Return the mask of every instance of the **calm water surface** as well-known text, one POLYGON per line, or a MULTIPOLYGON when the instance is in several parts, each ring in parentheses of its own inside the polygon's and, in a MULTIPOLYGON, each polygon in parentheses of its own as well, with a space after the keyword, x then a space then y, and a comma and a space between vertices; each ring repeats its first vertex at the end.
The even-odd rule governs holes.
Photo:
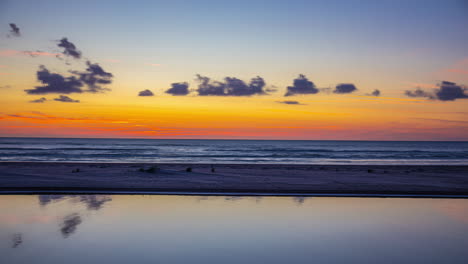
POLYGON ((468 200, 460 199, 347 198, 255 197, 207 197, 187 196, 93 195, 65 196, 57 195, 2 195, 0 199, 0 263, 330 263, 468 263, 468 200))

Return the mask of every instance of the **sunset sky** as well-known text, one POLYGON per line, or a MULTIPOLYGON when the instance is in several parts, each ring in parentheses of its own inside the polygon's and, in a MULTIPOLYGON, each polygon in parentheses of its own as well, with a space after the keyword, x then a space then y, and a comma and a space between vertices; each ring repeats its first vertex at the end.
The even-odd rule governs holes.
POLYGON ((0 137, 208 138, 217 139, 299 139, 322 140, 468 140, 468 0, 320 1, 261 1, 257 0, 219 1, 62 1, 0 0, 0 137))

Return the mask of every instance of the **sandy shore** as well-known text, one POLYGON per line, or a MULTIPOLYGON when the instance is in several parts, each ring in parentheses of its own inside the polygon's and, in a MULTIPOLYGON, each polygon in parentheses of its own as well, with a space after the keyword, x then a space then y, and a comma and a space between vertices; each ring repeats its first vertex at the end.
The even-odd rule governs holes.
POLYGON ((74 192, 87 191, 95 192, 118 191, 193 192, 222 193, 228 192, 243 193, 296 193, 300 194, 321 193, 352 194, 401 194, 468 195, 468 166, 430 166, 348 165, 263 165, 217 164, 212 166, 207 164, 115 164, 103 163, 45 163, 23 162, 0 162, 0 193, 20 191, 36 192, 41 191, 70 191, 74 192), (146 172, 153 166, 158 166, 153 172, 146 172), (187 168, 191 168, 192 172, 187 172, 187 168))

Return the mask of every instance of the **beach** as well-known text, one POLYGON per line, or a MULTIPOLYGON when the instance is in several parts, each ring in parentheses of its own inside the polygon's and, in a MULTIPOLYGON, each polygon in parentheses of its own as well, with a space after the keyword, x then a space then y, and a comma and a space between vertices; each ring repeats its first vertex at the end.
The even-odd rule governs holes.
POLYGON ((118 192, 161 192, 188 193, 291 194, 303 195, 313 194, 390 195, 468 195, 468 166, 447 166, 377 165, 303 165, 281 164, 179 164, 133 163, 65 163, 43 162, 1 162, 0 167, 0 193, 71 192, 91 192, 95 193, 118 192))

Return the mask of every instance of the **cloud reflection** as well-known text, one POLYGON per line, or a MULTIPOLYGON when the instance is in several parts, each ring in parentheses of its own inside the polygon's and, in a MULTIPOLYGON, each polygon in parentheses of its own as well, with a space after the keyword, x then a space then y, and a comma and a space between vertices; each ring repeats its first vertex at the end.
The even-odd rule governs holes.
POLYGON ((75 232, 78 225, 82 223, 82 220, 79 214, 75 213, 71 213, 73 214, 68 215, 63 218, 63 223, 61 224, 61 228, 60 230, 64 238, 66 238, 68 237, 75 232))
POLYGON ((296 196, 297 197, 293 197, 293 199, 297 206, 299 206, 303 205, 305 201, 308 197, 296 196))
POLYGON ((22 236, 22 234, 20 233, 16 233, 12 235, 12 248, 16 248, 20 245, 21 245, 23 241, 22 236))
POLYGON ((112 200, 111 196, 107 195, 38 195, 39 202, 41 206, 45 206, 53 202, 57 202, 63 200, 67 200, 74 203, 81 203, 86 206, 88 210, 98 210, 102 208, 104 204, 112 200))

